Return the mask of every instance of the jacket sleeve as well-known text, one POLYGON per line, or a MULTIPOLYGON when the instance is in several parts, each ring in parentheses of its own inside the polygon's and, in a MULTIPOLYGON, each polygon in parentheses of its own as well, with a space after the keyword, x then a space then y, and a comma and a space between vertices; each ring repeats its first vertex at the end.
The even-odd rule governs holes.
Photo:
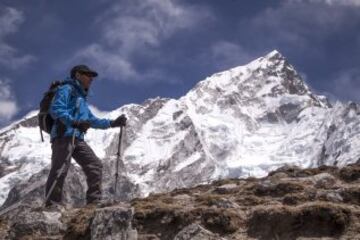
POLYGON ((91 125, 92 129, 93 128, 105 129, 110 128, 110 120, 108 119, 102 119, 95 117, 89 108, 89 121, 91 125))
POLYGON ((74 120, 73 116, 71 114, 71 109, 69 106, 70 102, 71 92, 72 91, 71 86, 66 85, 61 87, 57 90, 57 91, 52 101, 52 103, 49 110, 51 116, 55 119, 59 119, 66 125, 71 125, 74 120))

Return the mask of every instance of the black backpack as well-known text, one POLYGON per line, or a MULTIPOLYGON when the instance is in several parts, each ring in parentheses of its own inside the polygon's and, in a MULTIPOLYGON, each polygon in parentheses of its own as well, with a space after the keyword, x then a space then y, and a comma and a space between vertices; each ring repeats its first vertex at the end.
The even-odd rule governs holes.
POLYGON ((44 95, 41 101, 40 102, 40 110, 38 114, 38 120, 40 131, 42 141, 44 142, 42 131, 46 131, 45 132, 50 134, 52 127, 53 126, 55 121, 51 116, 49 113, 49 109, 53 98, 55 96, 56 92, 60 86, 67 84, 68 84, 72 81, 66 80, 62 81, 56 81, 52 82, 48 91, 44 93, 44 95))

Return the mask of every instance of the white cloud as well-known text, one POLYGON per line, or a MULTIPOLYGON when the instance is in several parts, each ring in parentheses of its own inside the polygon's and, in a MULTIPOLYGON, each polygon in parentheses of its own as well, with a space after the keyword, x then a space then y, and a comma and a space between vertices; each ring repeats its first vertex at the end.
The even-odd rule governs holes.
POLYGON ((35 57, 30 55, 23 55, 19 54, 17 49, 8 44, 5 39, 7 35, 17 32, 20 24, 24 21, 24 17, 22 12, 10 7, 6 7, 0 11, 0 65, 10 68, 14 69, 20 66, 24 66, 31 62, 35 60, 35 57))
POLYGON ((158 81, 177 82, 174 79, 167 77, 167 73, 162 70, 156 65, 159 60, 165 61, 166 56, 161 56, 157 50, 161 45, 165 41, 181 30, 189 30, 198 25, 211 15, 208 10, 197 7, 194 5, 185 5, 179 1, 175 0, 127 0, 124 2, 119 2, 114 4, 111 9, 97 18, 96 23, 102 31, 100 40, 89 45, 78 51, 73 58, 72 62, 88 62, 93 63, 101 68, 103 76, 110 79, 127 82, 134 81, 141 82, 148 81, 148 77, 158 81), (135 56, 154 56, 153 66, 151 70, 141 69, 136 68, 134 61, 135 56))
POLYGON ((0 18, 0 37, 2 37, 10 33, 16 32, 18 28, 18 25, 22 23, 24 19, 23 16, 23 14, 19 11, 13 8, 8 7, 6 8, 0 12, 1 13, 0 18))
POLYGON ((11 88, 9 84, 9 80, 7 79, 0 79, 0 123, 4 123, 12 119, 15 114, 19 111, 19 106, 18 108, 17 103, 11 88))
POLYGON ((33 56, 29 55, 18 56, 18 50, 10 46, 3 42, 2 43, 0 38, 0 65, 14 69, 25 66, 37 59, 33 56))
POLYGON ((102 19, 102 25, 105 25, 104 32, 105 39, 109 44, 120 47, 125 53, 138 50, 139 48, 143 49, 150 46, 155 47, 159 45, 162 41, 181 29, 187 29, 197 25, 204 20, 211 16, 208 11, 194 6, 180 5, 179 1, 173 0, 133 0, 126 3, 118 4, 108 13, 106 17, 102 19))
POLYGON ((125 82, 146 83, 150 83, 155 80, 158 81, 165 81, 165 80, 169 83, 176 83, 179 81, 175 78, 170 78, 165 72, 156 68, 153 68, 149 70, 136 70, 131 62, 127 58, 116 52, 112 52, 103 48, 103 46, 95 43, 86 47, 87 48, 82 49, 75 54, 73 58, 68 61, 67 65, 72 66, 80 63, 78 62, 88 64, 94 68, 100 73, 100 77, 103 78, 104 77, 111 80, 125 82))
POLYGON ((337 6, 335 5, 352 6, 360 6, 360 0, 290 0, 290 2, 305 3, 315 3, 331 5, 337 6))
POLYGON ((90 45, 83 49, 77 52, 71 61, 75 64, 76 61, 84 62, 88 62, 93 66, 94 66, 113 78, 115 78, 119 76, 123 76, 125 78, 138 78, 138 74, 133 68, 132 64, 125 59, 121 54, 117 54, 113 52, 105 50, 101 44, 94 44, 90 45))

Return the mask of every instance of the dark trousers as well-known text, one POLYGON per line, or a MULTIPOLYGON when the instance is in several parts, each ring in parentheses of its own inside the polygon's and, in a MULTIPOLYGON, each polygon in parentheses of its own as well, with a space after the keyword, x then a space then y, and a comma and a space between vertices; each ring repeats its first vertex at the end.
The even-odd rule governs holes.
POLYGON ((52 148, 51 169, 47 180, 45 192, 45 196, 47 196, 49 191, 64 163, 65 167, 63 172, 59 178, 46 204, 59 203, 62 201, 62 191, 64 183, 70 164, 71 155, 82 168, 86 176, 88 188, 86 195, 87 204, 101 199, 101 195, 102 191, 101 187, 102 173, 102 163, 85 141, 75 139, 75 147, 73 150, 71 137, 65 137, 63 138, 56 138, 52 143, 52 148))

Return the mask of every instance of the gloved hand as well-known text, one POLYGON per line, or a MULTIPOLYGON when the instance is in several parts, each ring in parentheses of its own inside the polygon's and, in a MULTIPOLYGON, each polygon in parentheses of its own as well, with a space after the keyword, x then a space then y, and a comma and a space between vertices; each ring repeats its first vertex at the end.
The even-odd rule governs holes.
POLYGON ((117 118, 118 119, 113 120, 110 122, 110 126, 114 128, 114 127, 125 126, 126 126, 126 123, 127 119, 125 115, 123 114, 121 115, 117 118))
POLYGON ((90 122, 86 121, 78 120, 80 121, 74 121, 72 125, 73 128, 75 128, 79 129, 82 133, 86 133, 86 132, 90 127, 90 122))

